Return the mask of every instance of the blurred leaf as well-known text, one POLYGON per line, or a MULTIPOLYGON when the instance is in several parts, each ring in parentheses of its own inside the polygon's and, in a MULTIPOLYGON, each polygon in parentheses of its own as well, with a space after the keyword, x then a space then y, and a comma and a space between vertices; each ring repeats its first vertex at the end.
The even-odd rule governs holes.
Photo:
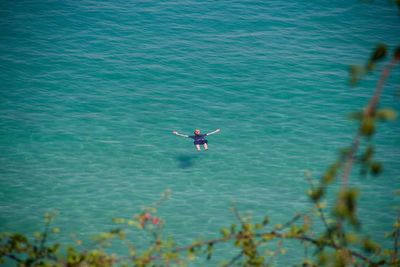
POLYGON ((275 235, 266 233, 267 234, 264 234, 262 235, 262 239, 265 241, 269 241, 275 238, 275 235))
POLYGON ((362 246, 365 252, 370 253, 376 253, 380 251, 381 247, 375 242, 368 238, 365 238, 362 242, 362 246))
POLYGON ((304 230, 300 227, 296 225, 291 225, 290 229, 289 236, 296 236, 302 233, 303 231, 304 230))
POLYGON ((40 241, 43 237, 43 234, 40 232, 39 231, 35 231, 34 233, 34 237, 35 239, 40 241))
POLYGON ((375 131, 375 122, 373 118, 364 118, 363 122, 362 120, 361 129, 360 127, 361 132, 364 136, 369 137, 373 135, 375 131))
POLYGON ((358 242, 359 238, 356 234, 352 233, 347 234, 345 235, 346 241, 346 242, 350 243, 354 243, 353 244, 357 242, 358 242))
POLYGON ((122 224, 126 222, 126 219, 122 218, 114 218, 112 219, 113 223, 118 224, 122 224))
POLYGON ((322 187, 318 187, 320 188, 313 189, 309 191, 309 197, 315 202, 319 201, 321 199, 325 192, 324 191, 322 187))
POLYGON ((356 213, 357 204, 358 190, 349 188, 345 188, 347 189, 343 189, 339 192, 339 196, 336 204, 335 211, 335 215, 340 218, 343 219, 348 219, 348 220, 352 225, 357 226, 358 226, 357 214, 356 213))
POLYGON ((334 254, 335 254, 335 261, 333 266, 338 267, 343 267, 350 266, 351 258, 349 255, 348 251, 345 249, 339 249, 337 250, 336 250, 334 254))
POLYGON ((57 214, 55 213, 57 212, 47 212, 44 217, 45 223, 52 223, 52 222, 55 218, 57 214))
POLYGON ((55 244, 50 247, 49 248, 49 252, 52 253, 56 253, 60 247, 60 244, 55 244))
POLYGON ((191 252, 188 252, 188 253, 187 257, 189 261, 194 261, 196 258, 196 254, 191 252))
POLYGON ((321 181, 325 185, 331 183, 335 179, 340 166, 339 162, 334 164, 332 164, 324 174, 324 175, 321 181))
POLYGON ((263 229, 264 225, 259 223, 256 223, 255 226, 255 230, 258 230, 263 229))
POLYGON ((367 71, 365 67, 364 66, 356 65, 351 65, 349 69, 350 79, 350 84, 353 86, 355 86, 361 78, 367 71))
POLYGON ((322 252, 318 253, 318 266, 325 266, 329 261, 329 257, 327 253, 325 252, 322 252))
POLYGON ((265 216, 262 223, 264 226, 268 224, 269 222, 269 218, 266 216, 265 216))
POLYGON ((316 267, 318 266, 309 259, 304 259, 302 265, 302 267, 316 267))
POLYGON ((384 59, 388 52, 387 45, 383 44, 378 44, 371 56, 369 60, 369 62, 370 62, 374 63, 383 59, 384 59))
POLYGON ((369 145, 366 149, 364 153, 361 157, 361 159, 360 157, 361 162, 365 163, 370 161, 372 159, 374 152, 374 147, 371 145, 369 145))
POLYGON ((326 203, 322 202, 320 202, 316 204, 316 206, 318 209, 322 209, 326 208, 326 203))
POLYGON ((364 75, 368 72, 374 69, 375 66, 377 62, 385 58, 388 52, 387 46, 384 44, 378 44, 372 53, 367 63, 365 66, 355 65, 351 65, 349 70, 350 76, 350 85, 355 86, 364 75))
POLYGON ((250 233, 253 229, 253 225, 249 223, 244 223, 243 226, 243 230, 246 231, 250 231, 250 233))
POLYGON ((230 232, 229 229, 225 228, 222 228, 220 231, 223 237, 226 238, 230 236, 230 232))
POLYGON ((133 226, 134 226, 139 229, 143 229, 143 226, 138 222, 134 220, 128 220, 127 223, 128 225, 133 226))
MULTIPOLYGON (((399 46, 395 48, 394 57, 396 60, 400 60, 400 46, 399 46)), ((400 0, 397 0, 399 6, 400 8, 400 0)))
POLYGON ((397 116, 397 115, 396 111, 390 108, 385 108, 387 109, 382 109, 378 110, 376 114, 376 118, 383 121, 395 120, 397 116))
POLYGON ((375 175, 379 175, 383 170, 383 165, 379 162, 373 162, 371 163, 370 164, 370 169, 372 174, 375 175))

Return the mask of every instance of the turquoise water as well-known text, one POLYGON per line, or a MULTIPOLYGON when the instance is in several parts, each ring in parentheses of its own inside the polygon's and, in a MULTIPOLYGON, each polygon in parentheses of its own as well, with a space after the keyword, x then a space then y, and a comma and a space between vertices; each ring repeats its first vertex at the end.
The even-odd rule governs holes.
MULTIPOLYGON (((366 103, 373 90, 378 74, 374 73, 365 78, 357 88, 348 88, 348 65, 364 62, 377 42, 385 42, 392 48, 399 43, 400 17, 395 6, 388 1, 366 3, 359 1, 230 1, 118 1, 106 2, 86 1, 0 1, 0 230, 31 233, 42 227, 43 213, 56 209, 59 213, 56 223, 62 230, 60 239, 71 243, 73 233, 87 241, 93 234, 110 228, 112 218, 129 216, 140 211, 140 207, 155 202, 166 188, 172 191, 172 197, 160 207, 159 214, 167 221, 166 232, 183 245, 200 236, 216 237, 220 227, 228 225, 235 220, 230 209, 233 201, 242 213, 253 213, 257 219, 267 213, 275 224, 285 222, 296 213, 309 210, 310 205, 305 194, 308 186, 303 173, 309 169, 317 178, 327 165, 335 160, 338 149, 350 144, 356 125, 345 117, 366 103), (171 134, 173 130, 189 134, 197 127, 206 132, 221 127, 221 133, 209 137, 209 151, 196 152, 191 141, 171 134)), ((381 236, 391 228, 398 200, 392 193, 399 185, 400 125, 397 121, 380 125, 375 141, 379 158, 384 162, 385 172, 378 178, 360 178, 354 175, 351 182, 362 188, 360 210, 365 229, 375 237, 381 236)), ((396 70, 388 82, 382 105, 400 109, 397 96, 399 71, 396 70)), ((299 251, 288 251, 297 257, 302 257, 299 251)))

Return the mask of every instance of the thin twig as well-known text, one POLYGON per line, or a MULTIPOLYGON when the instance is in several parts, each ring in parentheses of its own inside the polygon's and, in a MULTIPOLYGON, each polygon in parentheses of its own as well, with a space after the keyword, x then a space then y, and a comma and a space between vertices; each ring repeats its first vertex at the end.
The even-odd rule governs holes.
POLYGON ((23 261, 14 255, 12 254, 6 254, 5 256, 9 258, 18 262, 18 263, 22 263, 23 261))
POLYGON ((238 254, 238 255, 231 259, 231 261, 225 265, 224 266, 224 267, 228 267, 231 266, 238 260, 243 256, 244 252, 243 251, 238 254))
POLYGON ((283 246, 282 244, 283 244, 282 240, 281 239, 278 243, 277 247, 273 253, 273 254, 270 258, 270 260, 268 264, 267 265, 267 266, 272 265, 273 260, 278 254, 281 250, 283 246))
MULTIPOLYGON (((373 117, 379 102, 381 94, 382 94, 386 80, 390 74, 391 71, 396 65, 400 60, 394 57, 386 66, 383 70, 381 74, 380 78, 377 84, 374 94, 370 100, 367 106, 364 110, 364 118, 369 118, 373 117)), ((349 178, 352 168, 354 161, 355 155, 358 150, 360 145, 360 141, 362 133, 361 127, 357 133, 353 140, 351 147, 348 157, 347 163, 344 170, 342 178, 344 187, 347 187, 349 178)))
POLYGON ((361 132, 359 131, 354 138, 352 143, 350 152, 349 153, 347 163, 343 172, 342 181, 343 179, 343 186, 346 187, 347 187, 348 182, 350 173, 354 162, 354 156, 355 154, 358 150, 360 143, 361 136, 361 132))
MULTIPOLYGON (((394 246, 393 250, 392 261, 393 264, 397 262, 397 258, 399 246, 400 239, 399 241, 400 235, 400 227, 396 226, 397 228, 394 233, 394 241, 393 246, 394 246)), ((400 223, 400 211, 399 214, 398 213, 396 224, 400 223)))
MULTIPOLYGON (((315 203, 315 207, 316 207, 318 211, 321 216, 320 217, 324 225, 327 230, 329 229, 329 225, 326 218, 324 210, 321 207, 321 203, 319 200, 315 203)), ((311 179, 307 179, 309 182, 312 190, 316 189, 315 188, 314 184, 313 184, 311 179)), ((332 236, 329 236, 330 240, 334 245, 336 244, 335 241, 332 236)))
POLYGON ((235 216, 241 224, 243 227, 245 223, 243 218, 241 216, 238 210, 235 205, 235 203, 232 203, 232 209, 234 213, 235 216))
POLYGON ((293 218, 284 224, 283 225, 281 229, 281 230, 285 229, 290 226, 292 225, 303 216, 301 215, 303 214, 297 213, 293 218))
POLYGON ((44 231, 43 233, 43 237, 40 244, 39 250, 41 253, 43 249, 47 240, 49 229, 51 223, 50 220, 48 220, 45 225, 44 231))
MULTIPOLYGON (((211 244, 215 244, 229 241, 234 240, 246 239, 251 238, 261 238, 265 236, 272 236, 276 238, 283 239, 291 239, 308 242, 317 246, 321 246, 321 241, 304 235, 300 236, 288 236, 287 233, 282 233, 275 231, 270 232, 258 233, 248 236, 250 235, 243 236, 245 235, 237 234, 222 238, 218 238, 196 243, 189 245, 175 248, 170 252, 175 253, 183 251, 191 250, 195 248, 206 246, 211 244)), ((360 253, 333 243, 327 243, 323 243, 324 246, 333 248, 337 250, 341 249, 345 249, 353 256, 369 264, 370 265, 374 266, 378 265, 366 256, 360 253)), ((154 260, 159 259, 163 256, 159 255, 154 255, 149 258, 149 260, 154 260)), ((138 257, 128 257, 131 259, 134 259, 138 257)))

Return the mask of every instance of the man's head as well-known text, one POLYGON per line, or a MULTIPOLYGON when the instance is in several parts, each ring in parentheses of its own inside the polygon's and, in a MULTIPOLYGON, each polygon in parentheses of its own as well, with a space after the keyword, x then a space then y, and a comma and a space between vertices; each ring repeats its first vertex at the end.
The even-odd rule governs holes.
POLYGON ((196 135, 198 135, 202 132, 198 129, 195 129, 194 134, 196 135))

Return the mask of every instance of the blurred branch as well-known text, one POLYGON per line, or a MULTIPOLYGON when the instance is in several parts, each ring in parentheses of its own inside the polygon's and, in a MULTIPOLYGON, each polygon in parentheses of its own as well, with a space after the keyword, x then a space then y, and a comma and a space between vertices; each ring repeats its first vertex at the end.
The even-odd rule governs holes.
MULTIPOLYGON (((386 65, 382 72, 374 93, 363 113, 363 120, 372 119, 375 115, 378 104, 382 93, 384 88, 385 83, 392 69, 398 64, 400 60, 396 54, 391 61, 386 65)), ((351 147, 342 177, 343 185, 345 187, 347 187, 349 178, 352 168, 354 162, 355 156, 359 148, 362 136, 366 135, 365 130, 363 127, 363 121, 362 124, 353 140, 351 147)))
POLYGON ((400 240, 400 213, 399 211, 395 225, 394 237, 393 248, 393 252, 391 262, 394 264, 396 264, 398 260, 397 258, 398 256, 398 252, 400 240))

